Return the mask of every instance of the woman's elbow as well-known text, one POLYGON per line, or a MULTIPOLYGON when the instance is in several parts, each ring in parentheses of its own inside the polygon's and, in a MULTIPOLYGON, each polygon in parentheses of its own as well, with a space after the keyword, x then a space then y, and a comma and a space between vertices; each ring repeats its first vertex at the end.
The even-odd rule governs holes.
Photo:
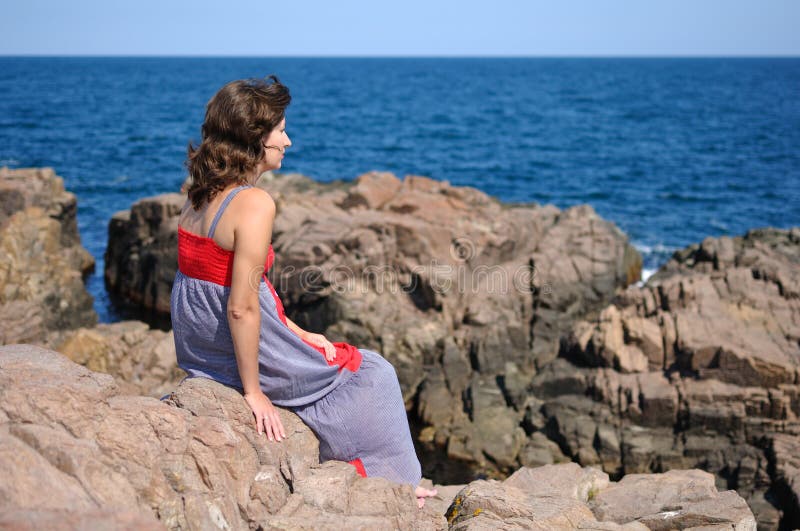
POLYGON ((227 309, 227 313, 229 321, 240 322, 250 319, 258 315, 258 307, 250 305, 239 305, 235 306, 229 305, 227 309))

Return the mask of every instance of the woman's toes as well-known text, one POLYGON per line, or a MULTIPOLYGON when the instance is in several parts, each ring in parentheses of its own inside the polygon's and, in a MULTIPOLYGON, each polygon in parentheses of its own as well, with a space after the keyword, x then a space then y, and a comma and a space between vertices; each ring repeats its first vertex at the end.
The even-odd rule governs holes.
POLYGON ((428 497, 435 496, 437 493, 436 489, 426 489, 422 487, 418 487, 416 490, 416 495, 419 497, 428 497))

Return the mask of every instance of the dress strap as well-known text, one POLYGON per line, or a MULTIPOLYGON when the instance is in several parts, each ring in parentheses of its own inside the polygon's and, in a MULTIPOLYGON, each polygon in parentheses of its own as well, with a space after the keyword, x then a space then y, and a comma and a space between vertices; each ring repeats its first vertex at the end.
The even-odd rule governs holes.
POLYGON ((215 215, 210 226, 207 237, 212 239, 217 225, 221 216, 227 207, 230 202, 235 196, 237 193, 243 189, 252 187, 252 185, 242 185, 237 187, 230 191, 223 201, 215 215))

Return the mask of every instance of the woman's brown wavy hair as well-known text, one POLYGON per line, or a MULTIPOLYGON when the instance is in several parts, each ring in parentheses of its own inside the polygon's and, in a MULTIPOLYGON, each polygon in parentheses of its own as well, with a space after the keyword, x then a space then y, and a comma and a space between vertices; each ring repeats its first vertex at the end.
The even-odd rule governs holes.
POLYGON ((189 143, 186 164, 191 182, 187 191, 194 209, 198 210, 205 202, 210 201, 219 192, 231 184, 244 184, 248 175, 254 170, 264 155, 263 138, 279 125, 291 100, 288 88, 281 83, 276 76, 272 75, 265 79, 249 79, 232 81, 220 89, 207 104, 205 118, 201 131, 201 143, 196 147, 189 143))

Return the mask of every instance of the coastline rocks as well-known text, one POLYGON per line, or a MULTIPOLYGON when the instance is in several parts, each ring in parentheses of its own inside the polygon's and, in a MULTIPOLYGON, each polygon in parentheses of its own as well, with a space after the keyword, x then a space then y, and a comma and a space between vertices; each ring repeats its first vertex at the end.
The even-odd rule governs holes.
POLYGON ((331 335, 356 338, 383 350, 399 368, 408 399, 426 377, 421 365, 442 365, 438 360, 447 355, 453 395, 461 394, 465 373, 495 374, 504 372, 507 361, 529 371, 555 358, 559 336, 573 320, 610 300, 616 290, 639 278, 640 258, 620 231, 585 205, 561 211, 552 206, 508 206, 473 188, 453 186, 424 177, 408 176, 402 181, 390 174, 369 173, 359 177, 349 189, 337 189, 310 197, 302 192, 283 192, 274 235, 277 256, 275 276, 281 280, 287 309, 305 324, 324 328, 331 335))
MULTIPOLYGON (((409 175, 402 181, 391 174, 374 172, 360 176, 354 183, 320 184, 299 175, 273 176, 266 173, 258 183, 272 194, 279 208, 272 238, 278 259, 270 275, 286 306, 297 322, 374 347, 383 346, 404 376, 404 385, 408 398, 423 379, 418 362, 425 356, 442 355, 444 339, 455 335, 462 355, 474 349, 472 363, 480 372, 500 372, 504 367, 491 352, 499 347, 506 351, 506 359, 528 366, 547 364, 555 356, 560 332, 565 332, 575 318, 608 302, 616 290, 640 278, 641 259, 620 230, 585 205, 561 211, 552 206, 508 206, 473 188, 452 186, 423 177, 409 175)), ((117 212, 110 223, 105 275, 110 290, 150 311, 169 312, 169 289, 176 270, 177 217, 185 195, 164 194, 135 202, 130 211, 117 212)))
POLYGON ((504 481, 480 480, 470 483, 457 494, 447 513, 450 530, 473 529, 542 529, 646 530, 675 529, 729 529, 756 530, 756 521, 744 500, 733 491, 717 492, 712 475, 698 470, 675 470, 662 474, 635 474, 624 477, 619 483, 610 482, 608 476, 596 469, 570 463, 536 468, 522 468, 504 481))
MULTIPOLYGON (((269 275, 292 319, 302 327, 382 353, 395 365, 407 403, 416 405, 413 413, 431 427, 429 441, 455 459, 463 459, 481 469, 507 474, 518 466, 520 453, 527 445, 525 430, 520 426, 528 397, 526 386, 533 374, 556 359, 560 337, 578 320, 607 305, 617 292, 640 277, 641 259, 619 229, 584 205, 562 211, 551 205, 505 205, 474 188, 453 186, 424 177, 410 175, 401 180, 391 174, 371 172, 350 183, 321 184, 299 175, 263 176, 259 184, 275 198, 278 209, 273 237, 277 260, 269 275)), ((168 194, 136 202, 129 213, 118 213, 111 222, 106 268, 110 288, 151 310, 167 310, 170 285, 176 269, 175 240, 178 213, 183 196, 168 194)))
POLYGON ((800 435, 800 346, 800 300, 797 296, 800 267, 800 230, 796 230, 764 229, 750 231, 742 237, 711 239, 675 253, 674 258, 642 287, 629 287, 593 319, 580 320, 562 340, 559 360, 533 378, 530 390, 544 404, 534 403, 529 429, 546 433, 568 457, 584 465, 599 464, 612 475, 696 467, 715 473, 719 487, 735 488, 748 502, 763 529, 800 524, 794 460, 789 458, 792 439, 800 435))
POLYGON ((159 398, 173 390, 186 375, 177 365, 174 340, 172 333, 149 328, 147 324, 139 321, 122 321, 110 324, 99 324, 92 328, 82 328, 70 331, 51 333, 43 346, 57 351, 77 363, 93 371, 107 373, 114 377, 122 395, 143 395, 159 398))
POLYGON ((177 225, 181 207, 186 199, 185 195, 170 193, 139 200, 128 210, 115 213, 109 223, 108 243, 104 257, 104 276, 107 290, 112 294, 147 311, 169 315, 171 287, 177 268, 177 225))
POLYGON ((29 345, 0 346, 0 471, 5 479, 0 484, 0 521, 27 528, 57 519, 78 524, 97 514, 113 528, 137 527, 250 529, 259 526, 265 529, 302 528, 377 528, 444 529, 443 516, 418 510, 411 486, 394 484, 379 478, 359 478, 351 465, 338 462, 318 463, 318 443, 312 432, 291 412, 279 410, 288 436, 281 444, 256 435, 252 414, 239 392, 203 378, 185 379, 164 402, 148 397, 123 395, 111 376, 90 371, 55 352, 29 345), (150 516, 158 517, 159 527, 150 516))
POLYGON ((123 393, 159 397, 174 387, 184 374, 177 366, 171 333, 148 329, 144 323, 132 321, 94 326, 98 318, 92 307, 92 298, 86 290, 82 277, 94 268, 94 259, 80 243, 76 219, 77 203, 75 195, 64 190, 63 180, 48 168, 11 170, 0 167, 0 261, 3 265, 0 269, 0 345, 24 342, 54 349, 93 370, 108 373, 116 378, 123 393))
MULTIPOLYGON (((733 492, 717 492, 712 475, 695 470, 627 476, 615 484, 601 471, 572 463, 520 469, 503 482, 479 480, 464 486, 439 486, 440 494, 419 511, 411 487, 376 478, 360 478, 350 464, 333 461, 319 465, 318 440, 296 415, 278 408, 288 437, 278 444, 256 434, 251 411, 239 392, 202 377, 183 380, 163 402, 150 397, 122 395, 112 376, 88 370, 56 352, 30 345, 0 346, 0 474, 0 525, 29 530, 41 526, 64 529, 97 524, 116 529, 181 529, 194 528, 253 529, 384 529, 442 530, 455 529, 523 528, 528 529, 656 529, 703 526, 707 529, 755 529, 755 521, 743 500, 733 492)), ((776 455, 793 450, 776 448, 776 455)))
POLYGON ((64 190, 63 180, 49 168, 12 170, 0 167, 0 265, 0 335, 0 344, 39 341, 51 330, 73 329, 82 326, 90 326, 97 322, 97 316, 93 309, 93 300, 84 287, 83 277, 94 269, 94 259, 80 243, 76 220, 77 202, 74 194, 64 190))
MULTIPOLYGON (((382 353, 395 365, 422 448, 423 465, 448 482, 467 483, 479 473, 502 479, 522 465, 546 465, 569 461, 601 468, 615 480, 629 474, 699 468, 715 474, 718 489, 734 488, 748 502, 763 530, 799 523, 798 484, 792 439, 800 433, 798 265, 800 230, 758 229, 736 238, 707 239, 680 252, 642 287, 628 285, 637 280, 641 261, 620 232, 585 205, 561 211, 551 206, 504 205, 472 188, 454 187, 425 178, 372 172, 351 183, 319 184, 297 174, 263 178, 260 184, 276 199, 278 210, 273 236, 277 259, 270 276, 290 315, 302 327, 382 353)), ((153 226, 170 227, 159 213, 153 226)))

